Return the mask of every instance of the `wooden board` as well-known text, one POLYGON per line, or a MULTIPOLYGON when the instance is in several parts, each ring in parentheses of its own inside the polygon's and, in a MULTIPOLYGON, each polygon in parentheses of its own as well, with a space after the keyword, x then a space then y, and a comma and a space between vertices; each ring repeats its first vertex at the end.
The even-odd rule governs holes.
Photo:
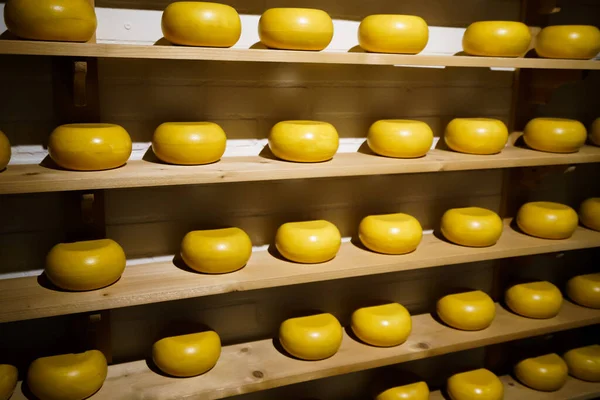
MULTIPOLYGON (((412 317, 413 327, 411 335, 404 345, 390 348, 376 348, 361 343, 344 334, 342 345, 338 353, 329 359, 313 362, 293 359, 277 350, 272 339, 234 345, 224 347, 218 363, 212 370, 201 376, 183 379, 167 377, 152 371, 145 360, 111 366, 103 387, 91 399, 123 400, 140 399, 154 400, 183 399, 194 400, 215 399, 332 376, 444 354, 473 348, 600 323, 600 310, 588 309, 565 302, 560 314, 555 318, 544 320, 527 319, 513 314, 498 305, 496 318, 490 327, 482 331, 473 332, 459 331, 440 324, 429 313, 412 317)), ((22 399, 21 394, 17 393, 14 399, 22 399)))
MULTIPOLYGON (((504 386, 504 400, 579 400, 594 399, 600 396, 600 383, 596 382, 587 382, 571 377, 570 376, 565 385, 560 390, 553 392, 544 392, 531 389, 521 384, 510 376, 502 376, 500 379, 504 386)), ((449 398, 440 391, 431 392, 428 400, 446 400, 449 398)))
POLYGON ((404 55, 355 52, 309 52, 280 50, 199 48, 164 45, 149 46, 145 45, 76 43, 67 43, 9 40, 1 40, 0 45, 0 54, 95 57, 104 58, 130 58, 234 61, 298 63, 347 64, 417 66, 485 67, 514 68, 600 70, 600 62, 592 60, 573 60, 526 58, 506 58, 432 55, 404 55))
POLYGON ((0 194, 6 194, 139 187, 270 180, 371 175, 468 170, 600 162, 600 148, 585 145, 578 153, 566 154, 545 153, 518 147, 507 147, 500 154, 487 156, 472 155, 437 149, 431 150, 427 156, 416 159, 396 159, 361 153, 342 153, 335 156, 333 160, 322 163, 293 163, 265 157, 230 157, 213 164, 198 166, 178 166, 146 161, 133 161, 120 168, 106 171, 86 172, 69 171, 50 168, 38 165, 12 165, 0 174, 0 194))
POLYGON ((571 239, 563 240, 547 240, 531 237, 513 230, 506 220, 504 234, 495 246, 484 248, 470 248, 451 244, 432 235, 426 235, 416 251, 407 255, 395 256, 373 253, 352 243, 343 244, 336 258, 326 263, 310 265, 292 263, 276 257, 265 251, 255 253, 246 267, 234 273, 221 275, 203 275, 175 265, 171 262, 156 263, 127 267, 121 279, 112 286, 91 292, 66 292, 53 289, 43 279, 36 277, 17 278, 0 281, 0 322, 4 322, 129 306, 233 292, 384 273, 487 260, 594 247, 600 246, 600 233, 579 227, 571 239))

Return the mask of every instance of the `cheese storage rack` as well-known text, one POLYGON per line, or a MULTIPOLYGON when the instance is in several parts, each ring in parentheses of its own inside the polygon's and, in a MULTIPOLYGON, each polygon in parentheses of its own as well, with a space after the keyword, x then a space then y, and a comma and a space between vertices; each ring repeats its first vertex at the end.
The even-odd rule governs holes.
MULTIPOLYGON (((590 340, 597 331, 600 313, 566 301, 558 317, 546 321, 517 317, 501 304, 507 284, 522 279, 549 279, 562 288, 568 277, 597 270, 600 233, 581 227, 570 240, 551 241, 525 236, 510 224, 520 204, 536 198, 575 205, 600 193, 597 179, 600 148, 589 145, 572 154, 541 153, 522 146, 519 132, 530 118, 541 115, 572 117, 589 124, 597 115, 600 61, 558 60, 529 57, 512 59, 431 54, 413 56, 374 54, 355 51, 293 52, 254 48, 208 49, 139 42, 139 37, 127 36, 146 20, 155 22, 168 0, 96 0, 101 27, 90 44, 20 41, 5 33, 0 40, 1 80, 7 92, 0 104, 0 128, 9 135, 20 161, 0 173, 1 232, 0 331, 2 361, 17 364, 23 379, 27 364, 36 357, 99 348, 111 363, 105 385, 91 399, 215 399, 240 395, 244 398, 364 398, 368 386, 392 364, 418 372, 429 382, 438 382, 457 370, 485 366, 504 376, 505 398, 575 399, 600 397, 600 384, 571 379, 563 389, 551 394, 531 391, 510 378, 506 353, 511 341, 528 340, 543 344, 563 330, 572 344, 590 340), (339 353, 323 362, 305 362, 282 355, 272 339, 283 319, 311 309, 334 313, 346 327, 352 310, 383 299, 403 303, 413 314, 413 332, 405 345, 384 349, 369 347, 346 335, 339 353), (289 221, 322 218, 335 222, 345 237, 354 237, 361 216, 396 211, 414 214, 429 231, 416 252, 399 257, 370 253, 352 241, 344 243, 336 259, 313 267, 287 263, 268 250, 278 225, 289 221), (380 118, 415 118, 430 123, 439 138, 446 123, 455 116, 488 116, 503 119, 512 131, 509 146, 496 156, 477 156, 451 152, 439 145, 423 158, 408 161, 374 156, 362 143, 369 124, 380 118), (119 169, 90 173, 59 170, 35 158, 52 128, 62 122, 116 122, 130 130, 140 156, 119 169), (40 274, 46 252, 55 242, 111 237, 124 246, 130 262, 118 283, 100 290, 76 293, 56 290, 40 274), (185 120, 215 120, 225 128, 233 152, 216 164, 186 167, 158 163, 144 144, 160 121, 185 120), (239 225, 248 232, 257 248, 246 268, 231 274, 210 276, 192 273, 172 258, 187 230, 239 225), (297 165, 278 160, 261 148, 269 128, 279 119, 322 119, 336 125, 345 145, 359 149, 338 153, 331 162, 297 165), (223 353, 216 367, 203 376, 177 380, 159 374, 146 359, 152 342, 167 333, 190 333, 206 323, 223 337, 223 353), (496 246, 478 249, 454 246, 435 233, 442 212, 450 207, 476 205, 496 210, 505 220, 505 232, 496 246), (476 333, 460 332, 442 325, 430 314, 437 299, 450 290, 466 287, 488 291, 497 303, 497 318, 489 329, 476 333), (443 367, 436 366, 440 356, 447 357, 443 367)), ((476 20, 501 18, 526 21, 535 35, 540 26, 561 22, 595 24, 599 8, 593 1, 579 0, 565 5, 556 0, 461 0, 462 7, 443 2, 412 0, 399 5, 390 1, 278 0, 229 1, 241 14, 256 15, 273 6, 321 7, 331 14, 343 35, 353 31, 342 21, 358 21, 366 15, 387 12, 423 15, 431 26, 462 27, 476 20)), ((12 398, 31 398, 20 386, 12 398)), ((430 398, 444 398, 441 392, 433 392, 430 398)))

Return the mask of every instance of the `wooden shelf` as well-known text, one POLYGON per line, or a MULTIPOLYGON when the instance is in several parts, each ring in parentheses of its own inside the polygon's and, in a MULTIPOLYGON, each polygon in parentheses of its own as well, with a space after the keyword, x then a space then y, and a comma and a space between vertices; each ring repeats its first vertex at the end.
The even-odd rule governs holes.
POLYGON ((366 250, 351 243, 343 244, 336 258, 326 263, 311 265, 297 264, 280 259, 265 251, 255 253, 246 267, 234 273, 221 275, 206 275, 177 267, 172 262, 154 263, 127 267, 121 279, 113 285, 103 289, 87 292, 68 292, 51 289, 45 283, 42 287, 39 277, 30 277, 0 280, 0 323, 14 321, 160 302, 188 298, 273 287, 425 268, 486 260, 595 247, 600 246, 600 233, 580 227, 569 240, 548 240, 531 237, 513 230, 506 220, 504 234, 495 246, 484 248, 471 248, 451 244, 432 235, 425 235, 418 249, 413 253, 397 256, 379 254, 366 250))
MULTIPOLYGON (((429 314, 412 316, 413 327, 411 335, 405 344, 390 348, 376 348, 361 343, 344 334, 342 345, 338 353, 329 359, 313 362, 293 359, 277 350, 272 339, 234 345, 224 347, 218 363, 213 369, 204 375, 184 379, 167 377, 152 371, 145 360, 110 366, 107 379, 98 393, 91 397, 92 400, 124 400, 137 399, 174 400, 183 398, 191 400, 217 399, 337 375, 419 359, 529 337, 596 324, 600 322, 600 310, 588 309, 565 302, 559 316, 545 320, 529 319, 515 315, 498 305, 496 317, 491 326, 483 331, 471 332, 455 330, 439 323, 429 314)), ((15 399, 22 399, 19 394, 15 394, 15 399)))
POLYGON ((571 69, 596 70, 600 69, 600 62, 592 60, 573 60, 530 58, 508 58, 432 55, 403 55, 357 52, 311 52, 257 49, 235 49, 201 48, 165 45, 94 44, 90 43, 73 43, 9 40, 0 40, 0 54, 91 57, 110 58, 159 59, 202 60, 260 62, 311 63, 374 65, 474 67, 521 68, 552 69, 571 69))
POLYGON ((0 194, 27 193, 160 186, 292 179, 391 174, 488 169, 600 162, 600 148, 592 146, 584 146, 578 153, 566 154, 547 153, 518 147, 507 147, 500 154, 485 156, 464 154, 445 150, 433 149, 427 156, 416 159, 396 159, 361 153, 341 153, 335 156, 333 160, 322 163, 294 163, 259 156, 247 157, 229 157, 213 164, 198 166, 179 166, 147 161, 132 161, 120 168, 106 171, 84 172, 60 170, 38 165, 11 165, 4 171, 0 173, 0 194))
MULTIPOLYGON (((594 399, 600 397, 600 383, 596 382, 587 382, 571 377, 569 377, 565 385, 560 390, 553 392, 544 392, 531 389, 521 384, 510 376, 502 376, 500 379, 504 386, 504 400, 581 400, 594 399)), ((430 393, 429 400, 448 400, 440 391, 430 393)))

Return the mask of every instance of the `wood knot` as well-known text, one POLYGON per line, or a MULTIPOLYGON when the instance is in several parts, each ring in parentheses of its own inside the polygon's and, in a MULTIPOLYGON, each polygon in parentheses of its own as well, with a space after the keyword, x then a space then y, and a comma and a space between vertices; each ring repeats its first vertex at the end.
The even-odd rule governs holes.
POLYGON ((263 372, 259 371, 253 371, 253 373, 252 373, 255 378, 262 379, 264 376, 263 372))
POLYGON ((426 350, 430 349, 430 345, 428 343, 420 342, 415 345, 415 347, 422 350, 426 350))
POLYGON ((515 385, 515 383, 513 382, 509 382, 508 385, 512 387, 516 386, 515 385))
POLYGON ((247 353, 249 352, 249 348, 245 347, 241 349, 241 353, 247 353))

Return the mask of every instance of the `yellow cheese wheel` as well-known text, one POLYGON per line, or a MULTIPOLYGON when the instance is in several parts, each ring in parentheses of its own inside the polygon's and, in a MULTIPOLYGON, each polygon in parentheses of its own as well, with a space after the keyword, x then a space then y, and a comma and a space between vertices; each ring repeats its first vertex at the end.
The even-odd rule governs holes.
POLYGON ((558 118, 536 118, 528 122, 524 130, 523 138, 526 144, 533 149, 546 152, 559 153, 571 153, 576 152, 584 145, 587 138, 587 132, 585 126, 580 122, 575 120, 558 118))
POLYGON ((593 230, 600 231, 600 198, 588 198, 581 204, 579 212, 579 217, 583 225, 593 230))
POLYGON ((217 124, 209 122, 173 122, 162 124, 155 130, 152 141, 152 148, 156 156, 163 161, 168 163, 182 165, 195 165, 212 163, 218 161, 223 155, 225 151, 227 138, 225 133, 221 127, 217 124))
POLYGON ((235 227, 222 229, 193 231, 186 234, 181 245, 181 256, 185 263, 191 268, 197 271, 205 273, 226 273, 235 271, 245 266, 250 258, 252 251, 252 244, 248 235, 241 229, 235 227))
POLYGON ((453 150, 463 153, 482 155, 487 155, 499 153, 506 145, 508 138, 508 131, 506 125, 500 120, 485 118, 455 118, 447 125, 444 136, 445 143, 453 150))
POLYGON ((6 135, 0 130, 0 171, 4 170, 7 166, 10 160, 11 156, 11 146, 9 141, 6 135))
POLYGON ((341 245, 341 234, 335 225, 325 220, 286 223, 281 225, 277 231, 275 241, 277 249, 282 256, 291 261, 302 263, 319 263, 331 260, 337 253, 341 245))
POLYGON ((110 239, 101 239, 69 243, 61 243, 54 246, 47 255, 45 272, 50 281, 60 288, 75 291, 84 291, 98 289, 110 285, 118 280, 125 269, 126 259, 124 251, 118 243, 110 239))
POLYGON ((568 377, 568 369, 564 360, 556 354, 550 354, 533 358, 529 358, 521 361, 514 368, 515 374, 518 380, 525 385, 533 389, 541 391, 555 391, 560 389, 565 384, 568 377))
POLYGON ((447 390, 451 400, 503 400, 504 388, 502 383, 498 377, 493 373, 486 369, 478 369, 462 373, 456 374, 449 378, 447 384, 447 390))
POLYGON ((524 55, 528 50, 531 40, 531 35, 528 26, 520 22, 506 21, 478 21, 469 25, 464 34, 462 44, 464 52, 470 55, 480 56, 501 57, 518 57, 524 55))
POLYGON ((405 307, 397 303, 391 303, 384 305, 360 308, 352 314, 351 328, 358 338, 364 342, 374 346, 387 347, 396 346, 405 342, 411 332, 412 326, 411 316, 405 307))
POLYGON ((371 150, 377 154, 384 156, 398 158, 413 158, 425 156, 432 146, 434 136, 430 126, 423 122, 412 120, 381 120, 376 122, 370 127, 367 138, 367 142, 371 150))
POLYGON ((416 54, 421 52, 427 45, 429 38, 429 33, 428 26, 424 19, 420 17, 411 15, 403 15, 382 14, 378 15, 371 15, 363 19, 359 27, 358 36, 358 40, 361 47, 365 50, 371 52, 406 54, 416 54))
POLYGON ((29 367, 27 377, 27 384, 32 393, 40 400, 84 400, 100 389, 107 375, 107 360, 99 350, 91 350, 84 353, 60 355, 36 359, 29 367))
POLYGON ((569 280, 567 284, 567 296, 573 301, 578 304, 586 307, 600 309, 600 273, 592 273, 594 274, 579 275, 569 280))
POLYGON ((365 217, 361 222, 359 226, 359 238, 364 245, 369 249, 376 252, 387 254, 405 254, 414 251, 421 241, 423 234, 421 225, 417 219, 407 214, 399 213, 394 214, 374 215, 365 217))
POLYGON ((16 386, 18 378, 18 372, 17 368, 11 365, 5 364, 0 364, 0 400, 8 400, 11 396, 16 386))
POLYGON ((97 22, 94 9, 88 0, 11 0, 6 3, 4 10, 4 20, 9 31, 15 35, 25 39, 52 41, 85 42, 90 40, 96 31, 97 22))
POLYGON ((593 122, 591 126, 590 134, 589 138, 592 143, 597 146, 600 146, 600 118, 596 118, 593 122))
POLYGON ((582 25, 559 25, 544 27, 537 36, 536 40, 535 49, 538 55, 542 57, 549 58, 582 59, 590 59, 595 57, 600 51, 600 31, 596 26, 582 25))
POLYGON ((566 239, 572 236, 578 225, 578 217, 576 212, 569 206, 558 203, 541 201, 543 202, 530 202, 523 205, 519 210, 517 214, 517 224, 522 231, 529 235, 546 239, 566 239))
POLYGON ((600 345, 597 344, 584 347, 573 349, 564 354, 564 359, 568 367, 570 375, 582 380, 594 382, 600 382, 600 345))
POLYGON ((411 384, 395 387, 387 390, 381 393, 377 396, 375 400, 429 400, 429 389, 428 385, 424 382, 419 382, 411 384))
POLYGON ((508 289, 505 295, 505 301, 509 308, 514 312, 525 317, 542 319, 551 318, 558 314, 562 305, 562 295, 559 289, 551 283, 546 281, 540 281, 515 285, 508 289))
POLYGON ((50 156, 54 162, 65 169, 87 171, 112 169, 121 166, 126 163, 132 151, 132 144, 130 136, 125 129, 118 125, 110 124, 82 123, 84 124, 68 124, 57 127, 50 136, 48 147, 50 156))
POLYGON ((485 329, 491 324, 495 316, 496 308, 492 299, 485 293, 481 291, 473 291, 463 293, 448 295, 437 301, 437 313, 441 320, 448 325, 456 329, 472 331, 485 329))
POLYGON ((213 331, 205 331, 207 332, 196 333, 164 338, 154 343, 152 350, 152 357, 155 364, 160 370, 169 375, 179 377, 189 377, 202 374, 210 370, 216 365, 221 353, 221 343, 219 335, 213 331))
POLYGON ((163 13, 161 24, 163 34, 166 39, 172 43, 180 45, 208 47, 230 47, 236 44, 240 37, 242 28, 240 16, 235 9, 228 5, 208 2, 182 1, 169 4, 163 13))
POLYGON ((262 43, 266 46, 274 49, 320 51, 326 48, 333 38, 334 28, 332 19, 325 11, 317 9, 301 8, 272 8, 264 12, 259 21, 259 37, 262 43))
POLYGON ((456 244, 472 247, 485 247, 494 245, 501 236, 503 229, 503 223, 499 216, 491 210, 477 207, 468 207, 447 210, 442 217, 441 226, 441 231, 445 238, 456 244))
POLYGON ((276 124, 271 130, 270 135, 268 140, 270 149, 276 157, 284 160, 298 162, 320 162, 330 160, 335 154, 339 146, 339 138, 338 133, 334 126, 326 122, 314 121, 284 121, 276 124))
POLYGON ((324 313, 305 317, 292 318, 285 321, 281 324, 279 332, 279 340, 284 349, 291 355, 298 358, 306 360, 319 360, 331 357, 337 352, 341 344, 343 335, 342 328, 338 320, 332 315, 328 313, 324 313))

